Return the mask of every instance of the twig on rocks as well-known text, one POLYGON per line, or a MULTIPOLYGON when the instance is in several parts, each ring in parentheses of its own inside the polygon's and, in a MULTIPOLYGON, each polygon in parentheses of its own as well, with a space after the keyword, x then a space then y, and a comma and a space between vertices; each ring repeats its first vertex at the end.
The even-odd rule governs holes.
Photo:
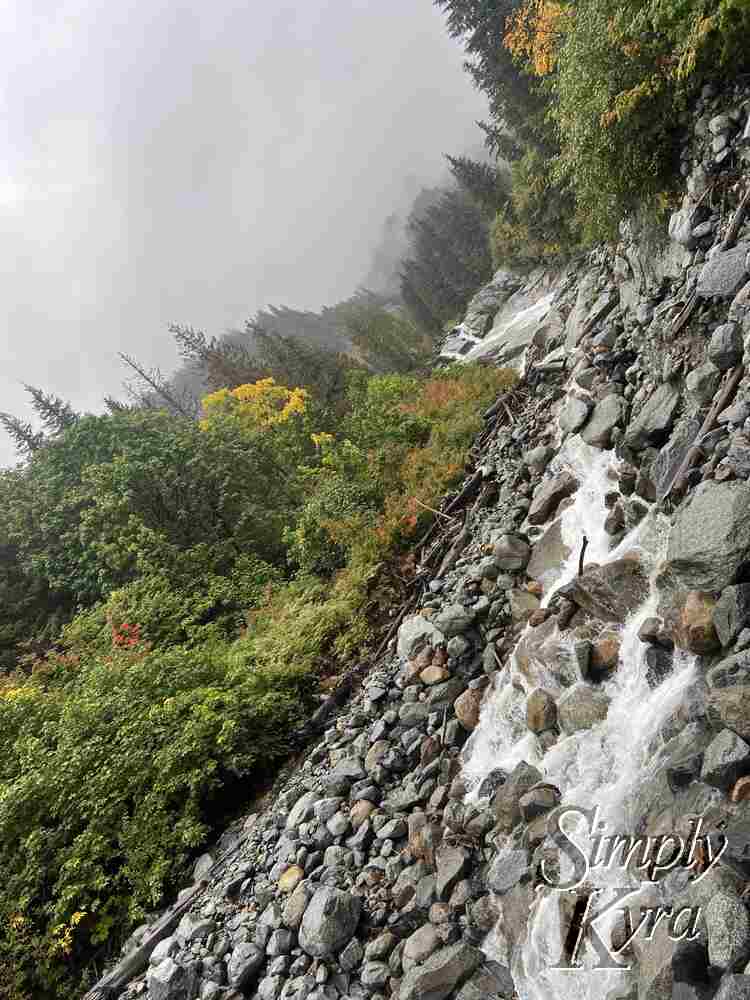
POLYGON ((730 249, 735 244, 746 214, 750 205, 750 185, 742 198, 736 210, 726 234, 721 244, 721 249, 724 250, 730 249))
POLYGON ((664 495, 665 501, 673 491, 678 494, 682 494, 686 486, 687 475, 701 453, 700 443, 704 436, 713 429, 720 414, 731 401, 742 378, 745 370, 743 365, 738 365, 731 372, 725 384, 716 397, 695 439, 694 443, 688 451, 664 495))
POLYGON ((690 297, 679 314, 672 320, 672 333, 675 337, 689 321, 698 303, 698 295, 695 291, 690 297))
POLYGON ((579 556, 578 571, 578 576, 582 576, 584 569, 584 559, 585 553, 589 543, 589 540, 587 536, 583 536, 581 548, 579 556))

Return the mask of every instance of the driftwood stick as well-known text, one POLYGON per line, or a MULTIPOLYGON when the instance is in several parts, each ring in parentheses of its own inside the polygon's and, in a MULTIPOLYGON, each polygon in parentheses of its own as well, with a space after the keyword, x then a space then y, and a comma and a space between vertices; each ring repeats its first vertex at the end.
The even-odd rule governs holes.
POLYGON ((458 507, 466 500, 473 496, 482 480, 482 473, 481 469, 477 469, 455 498, 449 503, 445 509, 445 513, 449 514, 458 507))
POLYGON ((162 915, 147 933, 139 946, 128 954, 108 973, 99 980, 85 996, 83 1000, 113 1000, 131 980, 147 968, 149 959, 155 947, 163 940, 172 934, 184 915, 189 912, 214 875, 237 853, 244 843, 244 838, 224 853, 214 863, 202 880, 185 898, 162 915))
POLYGON ((750 205, 750 187, 748 187, 739 204, 736 210, 726 234, 721 244, 721 249, 724 250, 730 249, 736 242, 741 227, 750 205))
POLYGON ((584 567, 584 561, 585 553, 589 543, 589 540, 587 536, 583 536, 581 548, 579 556, 578 570, 578 574, 580 577, 583 573, 584 567))
POLYGON ((672 482, 664 495, 665 500, 672 491, 682 495, 686 485, 687 475, 701 453, 700 443, 704 436, 713 429, 720 414, 731 401, 744 374, 744 365, 739 365, 733 369, 725 384, 716 397, 699 431, 694 443, 688 451, 677 471, 672 482))
POLYGON ((698 295, 694 292, 688 300, 681 311, 672 321, 672 334, 677 335, 689 321, 698 303, 698 295))
POLYGON ((449 551, 443 560, 436 574, 438 578, 442 577, 453 568, 458 559, 471 538, 471 534, 468 522, 460 531, 449 551))

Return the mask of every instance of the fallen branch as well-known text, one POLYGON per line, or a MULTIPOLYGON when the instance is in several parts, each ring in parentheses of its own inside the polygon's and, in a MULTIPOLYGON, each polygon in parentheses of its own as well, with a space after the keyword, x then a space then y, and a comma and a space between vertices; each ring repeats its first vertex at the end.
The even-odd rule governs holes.
POLYGON ((581 548, 579 556, 578 571, 578 576, 582 576, 584 569, 584 559, 585 553, 589 543, 589 540, 587 536, 583 536, 581 548))
POLYGON ((466 500, 473 496, 483 478, 481 469, 477 469, 455 498, 446 506, 445 513, 449 514, 458 507, 466 500))
POLYGON ((677 335, 689 321, 698 303, 698 295, 695 291, 689 299, 681 311, 672 322, 672 334, 677 335))
POLYGON ((118 995, 131 980, 147 968, 149 959, 156 946, 173 933, 184 915, 193 908, 197 899, 206 888, 213 875, 217 874, 238 851, 244 843, 242 839, 218 858, 203 878, 185 898, 167 911, 145 935, 140 945, 128 954, 108 973, 100 979, 84 997, 84 1000, 111 1000, 118 995))
POLYGON ((726 234, 721 244, 721 250, 726 250, 732 248, 736 242, 740 230, 750 205, 750 187, 748 187, 739 204, 736 210, 726 234))
POLYGON ((442 578, 445 574, 451 570, 457 561, 464 549, 468 544, 471 538, 471 533, 467 518, 467 522, 459 533, 449 551, 443 560, 436 574, 437 578, 442 578))
POLYGON ((665 492, 663 500, 667 499, 672 491, 680 495, 685 491, 688 473, 701 454, 701 441, 714 427, 720 414, 731 401, 744 374, 744 365, 739 365, 732 370, 724 386, 717 395, 695 439, 694 443, 688 451, 669 486, 665 492))

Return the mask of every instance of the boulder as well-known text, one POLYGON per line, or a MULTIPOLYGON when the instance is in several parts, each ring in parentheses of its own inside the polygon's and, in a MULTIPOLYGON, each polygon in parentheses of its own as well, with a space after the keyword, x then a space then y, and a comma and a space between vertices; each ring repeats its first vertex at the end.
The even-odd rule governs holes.
POLYGON ((532 579, 545 583, 548 576, 556 573, 570 554, 570 549, 564 542, 562 538, 562 525, 561 520, 557 518, 546 530, 543 536, 535 542, 531 558, 526 568, 527 575, 532 579))
POLYGON ((750 975, 746 974, 726 974, 721 980, 718 991, 714 996, 714 1000, 750 1000, 750 975))
POLYGON ((705 750, 701 778, 703 782, 728 792, 739 778, 750 773, 750 746, 732 730, 724 729, 714 738, 705 750))
POLYGON ((496 792, 492 800, 492 808, 498 823, 499 828, 504 832, 510 832, 521 819, 520 802, 521 797, 530 789, 542 780, 542 776, 538 769, 522 760, 514 769, 505 782, 496 792))
POLYGON ((439 900, 447 900, 456 884, 468 873, 471 859, 468 851, 463 847, 444 844, 438 848, 436 855, 436 892, 439 900))
POLYGON ((705 922, 708 939, 708 952, 711 965, 726 971, 734 968, 740 961, 745 960, 750 956, 750 915, 744 903, 735 896, 725 891, 714 894, 708 902, 705 912, 705 922))
POLYGON ((593 405, 591 401, 574 396, 569 396, 561 413, 559 419, 559 424, 562 431, 568 433, 575 433, 583 427, 587 420, 593 405))
POLYGON ((250 942, 243 942, 235 946, 227 963, 227 974, 229 986, 242 991, 253 980, 262 967, 265 961, 265 954, 258 946, 250 942))
POLYGON ((747 273, 745 263, 750 244, 740 242, 735 248, 714 253, 705 263, 699 275, 696 291, 698 295, 705 298, 714 297, 734 297, 747 280, 747 273))
POLYGON ((359 919, 361 907, 361 901, 359 897, 335 888, 323 887, 316 891, 305 911, 299 931, 299 944, 308 955, 321 958, 335 955, 345 947, 354 935, 359 919))
POLYGON ((626 558, 613 561, 602 566, 592 565, 585 568, 584 572, 559 592, 597 619, 604 621, 624 623, 628 616, 640 606, 648 595, 649 585, 639 562, 634 559, 626 558))
POLYGON ((483 956, 479 950, 462 942, 442 949, 432 955, 421 965, 409 970, 402 980, 398 996, 400 1000, 444 1000, 482 964, 483 956))
POLYGON ((714 612, 716 603, 711 593, 700 591, 688 591, 681 613, 679 634, 683 647, 694 653, 701 654, 707 654, 717 650, 720 646, 714 623, 714 612))
POLYGON ((187 974, 185 968, 176 964, 171 957, 167 957, 157 965, 150 969, 147 976, 147 981, 149 997, 155 1000, 187 1000, 187 974))
POLYGON ((750 742, 750 684, 736 684, 731 686, 711 689, 707 702, 707 712, 710 720, 716 725, 721 725, 731 730, 746 741, 750 742))
POLYGON ((437 645, 444 640, 444 636, 432 622, 420 615, 412 615, 405 618, 398 631, 397 653, 402 659, 412 659, 425 647, 437 645))
POLYGON ((505 534, 493 546, 493 561, 498 568, 505 571, 516 571, 523 570, 528 564, 531 554, 531 549, 527 542, 517 536, 505 534))
POLYGON ((714 624, 719 640, 723 646, 729 646, 736 638, 742 629, 750 624, 750 584, 740 584, 725 588, 714 608, 713 617, 714 624))
POLYGON ((590 728, 604 720, 607 715, 610 699, 602 690, 581 682, 568 689, 561 697, 558 703, 558 722, 561 729, 566 735, 582 730, 590 728))
POLYGON ((511 1000, 516 994, 513 978, 510 972, 506 967, 495 961, 489 961, 474 973, 457 994, 456 1000, 511 1000))
POLYGON ((499 852, 492 861, 487 876, 487 883, 491 890, 498 895, 503 895, 511 890, 525 877, 531 877, 531 872, 527 852, 520 849, 507 849, 499 852))
POLYGON ((737 323, 731 322, 720 325, 714 330, 709 344, 708 353, 709 359, 719 371, 726 371, 741 363, 744 355, 744 351, 742 331, 737 323))
POLYGON ((527 823, 531 823, 536 818, 549 812, 560 804, 561 798, 560 790, 555 786, 548 783, 540 783, 524 794, 519 801, 519 806, 523 820, 527 823))
POLYGON ((554 698, 551 693, 541 688, 537 688, 528 696, 526 704, 526 717, 527 727, 533 732, 537 734, 553 728, 557 722, 557 706, 554 698))
POLYGON ((659 501, 664 497, 671 487, 678 470, 689 450, 693 445, 700 431, 701 421, 695 416, 686 415, 678 421, 668 442, 663 446, 651 465, 651 476, 653 480, 656 492, 656 497, 659 501))
POLYGON ((460 634, 470 628, 475 618, 475 612, 471 609, 458 604, 450 604, 442 608, 439 614, 435 617, 434 624, 445 637, 449 638, 460 634))
POLYGON ((540 608, 540 601, 537 596, 525 590, 515 588, 510 592, 509 599, 511 617, 514 622, 522 622, 528 620, 532 614, 540 608))
POLYGON ((456 716, 463 727, 469 732, 473 731, 479 722, 482 699, 484 691, 472 688, 469 688, 454 702, 454 709, 456 716))
POLYGON ((750 685, 750 650, 744 650, 722 660, 708 671, 706 679, 710 688, 724 688, 736 685, 750 685))
POLYGON ((436 928, 433 924, 428 923, 417 929, 406 941, 403 950, 403 959, 410 964, 422 963, 439 948, 442 942, 436 928))
POLYGON ((708 591, 720 591, 734 582, 750 551, 750 485, 738 482, 718 483, 707 481, 698 486, 691 498, 678 509, 669 538, 665 570, 673 573, 685 588, 708 591))
POLYGON ((680 387, 671 383, 664 383, 653 392, 635 419, 631 421, 625 433, 624 444, 634 451, 642 451, 645 447, 662 445, 670 433, 680 401, 680 387))
POLYGON ((624 422, 627 405, 622 397, 615 395, 608 395, 597 403, 587 423, 581 433, 582 439, 588 444, 595 447, 605 449, 610 447, 613 430, 624 422))
POLYGON ((528 520, 531 525, 542 525, 556 510, 562 500, 574 493, 578 486, 578 480, 568 472, 564 472, 543 482, 535 493, 528 514, 528 520))

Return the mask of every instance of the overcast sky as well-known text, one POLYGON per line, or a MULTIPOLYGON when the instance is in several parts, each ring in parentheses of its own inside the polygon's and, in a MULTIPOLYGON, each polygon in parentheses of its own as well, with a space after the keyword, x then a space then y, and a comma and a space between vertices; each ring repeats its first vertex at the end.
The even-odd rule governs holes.
MULTIPOLYGON (((303 0, 293 4, 263 0, 9 0, 0 14, 0 312, 2 316, 1 409, 29 417, 21 382, 34 383, 71 400, 77 408, 99 411, 104 394, 118 394, 123 376, 118 350, 170 371, 178 360, 166 324, 188 323, 218 334, 270 303, 315 309, 346 297, 362 279, 385 216, 403 207, 417 180, 432 182, 442 173, 441 154, 476 147, 484 104, 461 68, 462 52, 446 34, 442 17, 429 0, 303 0)), ((14 453, 0 431, 0 464, 9 464, 14 453)))

